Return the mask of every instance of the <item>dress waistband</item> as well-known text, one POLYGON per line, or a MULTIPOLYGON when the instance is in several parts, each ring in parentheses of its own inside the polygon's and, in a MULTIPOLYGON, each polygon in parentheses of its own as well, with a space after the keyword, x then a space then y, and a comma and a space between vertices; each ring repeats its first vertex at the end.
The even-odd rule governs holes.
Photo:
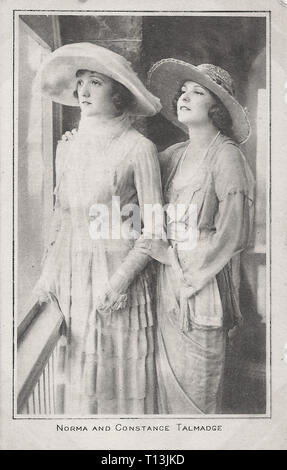
POLYGON ((195 248, 197 241, 206 239, 209 235, 215 231, 211 228, 201 228, 200 230, 196 227, 187 228, 186 222, 171 222, 167 227, 167 237, 171 245, 173 246, 177 245, 179 248, 182 244, 187 247, 190 245, 190 248, 195 248))

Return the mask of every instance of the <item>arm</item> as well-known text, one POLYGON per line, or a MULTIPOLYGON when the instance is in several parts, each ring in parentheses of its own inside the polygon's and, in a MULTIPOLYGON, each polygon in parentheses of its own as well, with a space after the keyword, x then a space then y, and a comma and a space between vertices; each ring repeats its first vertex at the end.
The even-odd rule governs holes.
POLYGON ((61 213, 60 204, 57 198, 56 199, 55 204, 53 210, 53 212, 50 219, 49 229, 48 242, 42 260, 42 266, 44 266, 44 264, 49 254, 53 248, 54 245, 61 227, 61 213))
MULTIPOLYGON (((142 234, 136 241, 134 246, 130 251, 122 264, 112 276, 109 281, 107 288, 100 303, 100 308, 110 308, 117 309, 123 306, 121 300, 126 300, 125 292, 129 286, 150 261, 152 255, 151 252, 156 251, 156 247, 162 243, 163 229, 163 223, 161 219, 152 224, 148 223, 142 227, 142 234)), ((142 138, 135 149, 134 164, 134 181, 137 193, 142 223, 149 221, 148 216, 151 205, 157 204, 159 210, 162 216, 162 197, 160 172, 156 148, 150 141, 142 138)))
POLYGON ((162 197, 160 172, 156 148, 150 141, 143 140, 143 144, 140 142, 135 150, 137 154, 134 159, 134 180, 137 192, 141 218, 143 224, 147 221, 147 225, 142 227, 142 234, 130 251, 124 262, 110 280, 110 284, 116 290, 124 292, 134 279, 144 268, 150 260, 152 246, 156 246, 161 243, 161 238, 163 235, 163 220, 157 220, 151 221, 149 217, 151 207, 156 204, 159 210, 162 214, 162 197))
POLYGON ((203 288, 208 282, 219 273, 232 257, 243 250, 248 245, 252 231, 254 206, 253 201, 253 191, 254 183, 250 168, 237 147, 229 144, 225 146, 219 155, 213 170, 213 178, 215 190, 218 201, 218 211, 215 222, 215 231, 210 233, 207 238, 199 240, 193 250, 178 252, 178 258, 183 273, 184 281, 191 295, 203 288))
MULTIPOLYGON (((57 191, 55 191, 56 199, 54 207, 53 212, 50 219, 48 241, 44 253, 42 260, 42 270, 41 275, 34 288, 34 292, 39 298, 40 302, 47 301, 49 297, 50 287, 50 275, 48 274, 49 270, 47 267, 49 263, 49 259, 52 252, 59 232, 61 228, 61 210, 60 203, 57 196, 57 191)), ((63 158, 63 142, 60 141, 57 148, 56 157, 56 166, 57 184, 58 182, 59 176, 62 170, 63 158)))
POLYGON ((55 163, 56 167, 56 187, 54 191, 54 194, 56 198, 52 216, 51 215, 50 226, 49 230, 48 243, 43 260, 43 264, 53 246, 56 240, 61 227, 61 210, 60 203, 58 197, 58 188, 61 176, 64 170, 65 156, 66 149, 66 145, 63 140, 58 142, 58 146, 57 146, 55 163))

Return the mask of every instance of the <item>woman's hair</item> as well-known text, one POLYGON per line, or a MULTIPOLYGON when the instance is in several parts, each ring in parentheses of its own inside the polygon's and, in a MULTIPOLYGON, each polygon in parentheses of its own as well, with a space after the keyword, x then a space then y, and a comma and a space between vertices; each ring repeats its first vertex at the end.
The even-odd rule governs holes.
MULTIPOLYGON (((213 98, 215 102, 209 109, 208 115, 212 122, 215 127, 222 133, 229 137, 233 137, 232 128, 232 119, 229 112, 218 97, 214 93, 207 89, 210 94, 213 98)), ((183 94, 182 87, 186 80, 185 80, 180 87, 177 92, 172 102, 173 110, 177 117, 177 104, 179 97, 183 94)))
MULTIPOLYGON (((131 92, 123 85, 117 81, 112 79, 112 93, 111 98, 114 105, 117 111, 121 114, 129 108, 133 103, 135 98, 131 92)), ((76 73, 76 77, 80 77, 87 70, 78 70, 76 73)), ((78 99, 78 93, 77 88, 73 93, 74 97, 78 99)))
POLYGON ((113 80, 112 85, 112 101, 114 105, 117 110, 121 114, 129 108, 133 103, 135 99, 133 94, 123 85, 117 81, 113 80))

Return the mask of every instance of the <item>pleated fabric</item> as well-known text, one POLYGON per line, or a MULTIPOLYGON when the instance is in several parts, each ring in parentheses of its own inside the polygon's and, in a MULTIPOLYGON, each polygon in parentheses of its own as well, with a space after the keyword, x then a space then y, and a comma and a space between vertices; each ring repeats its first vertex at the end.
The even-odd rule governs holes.
MULTIPOLYGON (((93 287, 93 276, 99 267, 99 263, 94 264, 89 255, 90 254, 72 255, 70 283, 66 286, 70 288, 71 300, 70 304, 66 303, 66 310, 67 335, 65 381, 66 394, 65 399, 65 413, 82 415, 97 414, 152 414, 156 412, 155 387, 154 327, 155 323, 154 314, 154 303, 150 286, 153 275, 152 269, 148 266, 143 272, 132 284, 127 291, 128 303, 126 308, 109 313, 100 312, 94 307, 93 298, 95 291, 93 287), (77 266, 81 267, 80 271, 77 266)), ((63 287, 63 273, 60 269, 62 295, 58 292, 60 303, 64 308, 66 291, 63 287)))
POLYGON ((88 125, 84 122, 74 142, 60 145, 58 153, 56 193, 60 223, 55 241, 46 259, 41 281, 47 290, 54 294, 65 318, 66 328, 66 353, 64 369, 57 381, 65 387, 64 413, 75 416, 102 414, 154 414, 157 410, 155 395, 154 302, 154 272, 153 263, 142 247, 137 248, 137 241, 121 238, 94 239, 90 234, 90 209, 96 204, 101 204, 111 213, 113 196, 119 197, 120 207, 129 203, 139 205, 142 211, 145 202, 161 203, 160 170, 154 145, 132 128, 129 120, 123 117, 107 123, 94 120, 88 125), (125 291, 127 298, 127 307, 108 313, 97 310, 98 299, 105 291, 107 283, 120 268, 122 277, 127 279, 125 291))

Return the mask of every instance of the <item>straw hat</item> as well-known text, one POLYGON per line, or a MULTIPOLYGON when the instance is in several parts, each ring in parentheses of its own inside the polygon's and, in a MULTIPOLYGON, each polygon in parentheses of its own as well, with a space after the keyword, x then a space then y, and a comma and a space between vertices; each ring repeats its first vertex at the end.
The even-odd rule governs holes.
POLYGON ((228 72, 217 66, 210 64, 203 64, 196 66, 183 61, 171 58, 167 58, 155 63, 148 73, 148 82, 151 92, 160 98, 163 107, 162 114, 168 119, 181 128, 186 132, 187 128, 183 124, 178 121, 173 109, 173 100, 183 82, 188 80, 193 81, 205 87, 216 95, 221 101, 229 112, 232 119, 233 126, 232 129, 235 140, 239 143, 244 143, 249 138, 251 130, 249 120, 246 111, 234 97, 233 81, 228 72))
POLYGON ((106 48, 90 43, 83 42, 65 45, 57 49, 48 56, 41 66, 36 76, 34 84, 34 92, 39 92, 48 96, 55 102, 71 106, 79 106, 77 98, 75 98, 73 93, 76 89, 77 80, 76 75, 77 70, 84 69, 99 72, 123 84, 133 95, 135 99, 133 104, 129 110, 131 115, 151 116, 160 111, 161 107, 160 100, 149 92, 145 87, 131 67, 130 63, 123 57, 106 48))

